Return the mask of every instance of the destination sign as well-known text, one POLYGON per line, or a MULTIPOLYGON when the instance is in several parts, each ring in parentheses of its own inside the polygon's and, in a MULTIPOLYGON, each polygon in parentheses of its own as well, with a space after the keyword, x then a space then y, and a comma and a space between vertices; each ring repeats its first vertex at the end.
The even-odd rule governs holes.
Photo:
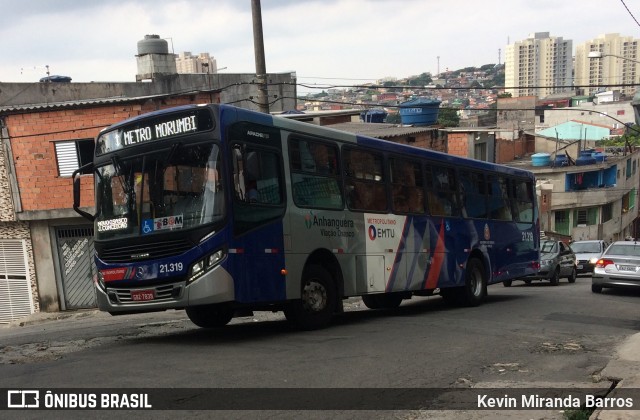
POLYGON ((200 109, 159 117, 147 119, 103 134, 98 137, 96 145, 96 155, 98 156, 103 154, 149 142, 166 139, 207 130, 213 128, 213 121, 207 109, 200 109))

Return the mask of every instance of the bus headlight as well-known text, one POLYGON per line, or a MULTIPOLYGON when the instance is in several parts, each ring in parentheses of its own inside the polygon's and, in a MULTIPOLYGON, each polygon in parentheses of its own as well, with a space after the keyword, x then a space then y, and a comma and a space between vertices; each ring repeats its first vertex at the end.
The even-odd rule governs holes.
POLYGON ((203 275, 217 265, 223 259, 224 255, 223 250, 219 250, 211 254, 207 255, 193 264, 189 272, 188 282, 192 282, 203 275))
POLYGON ((106 289, 105 283, 104 280, 104 276, 103 274, 99 269, 96 276, 96 281, 98 286, 102 289, 106 289))

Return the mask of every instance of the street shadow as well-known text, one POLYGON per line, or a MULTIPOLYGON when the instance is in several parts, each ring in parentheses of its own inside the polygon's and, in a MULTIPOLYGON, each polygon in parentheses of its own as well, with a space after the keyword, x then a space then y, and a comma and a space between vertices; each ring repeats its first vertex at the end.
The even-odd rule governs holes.
MULTIPOLYGON (((203 329, 191 324, 184 329, 158 335, 135 337, 125 339, 134 342, 141 341, 148 343, 187 345, 202 345, 227 344, 242 342, 256 341, 277 336, 302 338, 330 334, 339 335, 344 332, 341 328, 354 325, 363 326, 368 326, 385 318, 395 317, 404 318, 420 317, 435 313, 461 311, 471 311, 478 308, 448 304, 438 295, 428 297, 416 297, 404 301, 400 307, 392 309, 368 309, 364 307, 356 310, 348 310, 342 313, 335 314, 330 325, 324 329, 309 331, 302 331, 298 329, 284 318, 276 320, 256 320, 252 317, 242 318, 237 318, 235 322, 221 328, 203 329)), ((482 306, 498 304, 502 302, 534 298, 530 296, 516 295, 493 295, 489 294, 482 306)))

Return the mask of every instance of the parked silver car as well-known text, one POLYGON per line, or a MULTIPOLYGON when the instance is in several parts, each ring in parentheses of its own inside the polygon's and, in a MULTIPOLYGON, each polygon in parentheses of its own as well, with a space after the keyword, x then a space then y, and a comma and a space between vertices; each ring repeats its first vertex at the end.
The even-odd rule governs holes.
POLYGON ((640 242, 634 241, 616 241, 608 247, 597 262, 592 275, 592 291, 595 293, 601 293, 603 288, 613 288, 640 287, 640 242))
POLYGON ((609 244, 602 240, 584 240, 582 241, 576 241, 571 243, 570 246, 576 256, 577 262, 577 273, 580 274, 586 273, 591 274, 596 263, 609 244))
MULTIPOLYGON (((558 285, 560 277, 566 277, 570 283, 574 283, 577 277, 576 256, 570 247, 561 241, 545 239, 547 240, 541 240, 540 247, 540 265, 537 274, 519 278, 529 285, 534 280, 548 280, 553 286, 558 285)), ((511 286, 512 280, 503 281, 505 287, 511 286)))

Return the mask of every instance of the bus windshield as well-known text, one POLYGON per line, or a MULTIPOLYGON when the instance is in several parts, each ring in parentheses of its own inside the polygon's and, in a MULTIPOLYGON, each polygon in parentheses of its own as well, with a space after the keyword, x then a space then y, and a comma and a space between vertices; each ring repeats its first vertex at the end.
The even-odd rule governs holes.
POLYGON ((222 220, 224 216, 224 199, 220 150, 217 144, 205 143, 188 146, 176 144, 169 149, 161 150, 150 154, 124 159, 114 156, 109 164, 96 168, 96 178, 97 215, 95 222, 97 239, 133 237, 178 230, 183 230, 222 220))

